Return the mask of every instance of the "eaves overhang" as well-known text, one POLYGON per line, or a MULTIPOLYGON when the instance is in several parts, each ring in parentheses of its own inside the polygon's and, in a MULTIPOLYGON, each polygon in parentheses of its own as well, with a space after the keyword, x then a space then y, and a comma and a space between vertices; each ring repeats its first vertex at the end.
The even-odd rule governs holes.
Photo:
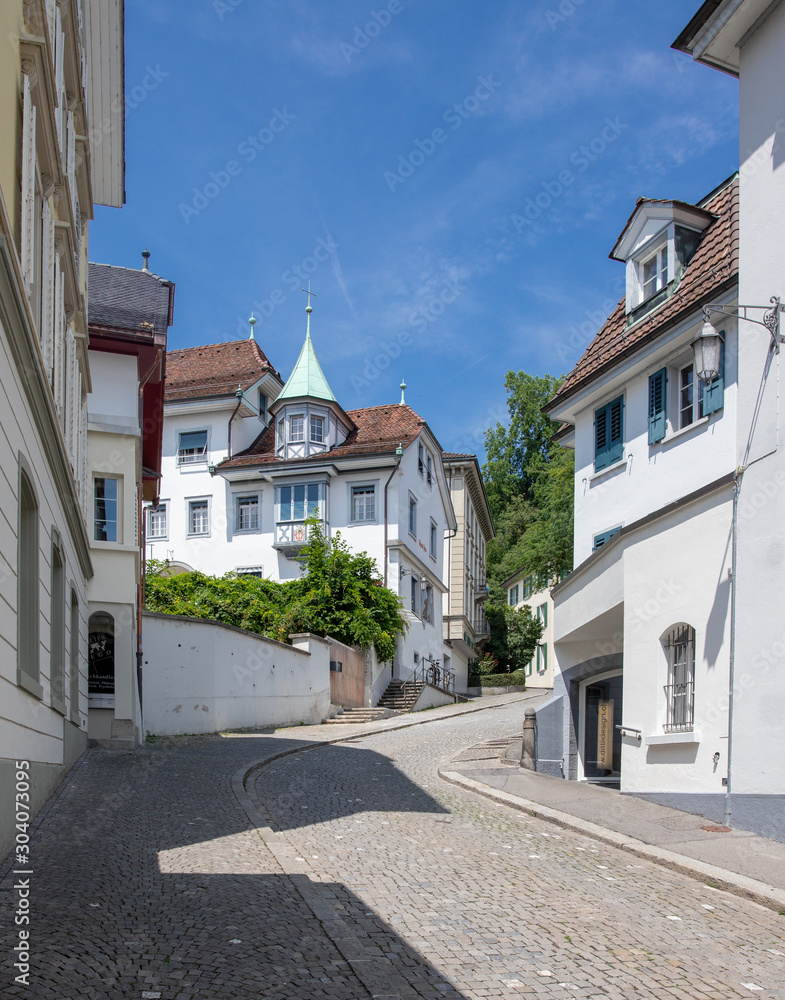
POLYGON ((780 4, 781 0, 706 0, 674 42, 672 48, 690 55, 694 60, 735 77, 739 76, 740 51, 743 46, 780 4))

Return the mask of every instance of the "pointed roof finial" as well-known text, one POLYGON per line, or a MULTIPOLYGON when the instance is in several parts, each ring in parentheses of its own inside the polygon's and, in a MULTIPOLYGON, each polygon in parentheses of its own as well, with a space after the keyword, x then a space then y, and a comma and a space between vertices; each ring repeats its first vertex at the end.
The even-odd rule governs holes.
POLYGON ((308 303, 305 310, 307 315, 307 324, 306 339, 310 339, 310 315, 314 309, 311 305, 311 297, 315 298, 319 297, 311 291, 309 279, 308 285, 308 289, 302 289, 302 291, 308 295, 308 303))
POLYGON ((401 392, 401 396, 400 405, 405 405, 405 390, 407 387, 407 385, 404 378, 400 384, 401 392))
POLYGON ((253 311, 248 321, 251 327, 250 331, 249 340, 255 340, 254 333, 254 328, 257 322, 256 318, 255 318, 253 311))
POLYGON ((144 251, 142 252, 143 262, 144 260, 142 271, 149 271, 149 267, 148 262, 151 255, 149 251, 146 246, 144 251))

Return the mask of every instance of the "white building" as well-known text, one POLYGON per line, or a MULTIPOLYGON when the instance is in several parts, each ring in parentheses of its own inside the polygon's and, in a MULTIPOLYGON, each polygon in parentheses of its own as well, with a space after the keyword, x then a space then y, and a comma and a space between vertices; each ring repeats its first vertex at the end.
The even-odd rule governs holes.
POLYGON ((528 607, 532 617, 541 622, 543 629, 540 641, 530 661, 524 666, 527 687, 536 688, 553 688, 555 654, 553 636, 554 603, 550 588, 558 581, 521 570, 509 577, 501 586, 506 593, 508 606, 517 609, 528 607))
MULTIPOLYGON (((774 296, 785 296, 785 172, 782 135, 785 124, 785 69, 781 55, 785 44, 785 7, 769 0, 726 0, 720 3, 704 4, 673 45, 704 63, 740 78, 739 302, 748 307, 739 319, 737 429, 732 460, 737 493, 735 595, 729 597, 728 615, 734 623, 734 667, 730 783, 731 822, 785 840, 785 740, 782 735, 782 719, 785 712, 785 629, 782 611, 785 600, 785 459, 780 440, 780 399, 782 395, 782 354, 774 347, 769 330, 761 324, 774 296)), ((722 316, 711 317, 717 326, 722 316)))
POLYGON ((573 427, 561 441, 575 449, 575 570, 553 589, 556 672, 553 698, 538 711, 537 769, 568 778, 615 785, 621 789, 722 818, 724 783, 728 770, 728 711, 733 485, 740 435, 737 365, 738 179, 733 176, 698 204, 640 198, 611 255, 626 266, 628 291, 547 407, 550 416, 573 427), (717 377, 707 386, 698 379, 691 348, 705 321, 700 307, 709 303, 730 313, 723 321, 724 349, 717 377))
POLYGON ((120 207, 124 202, 123 27, 121 4, 97 0, 86 7, 76 0, 5 0, 0 6, 0 36, 3 40, 0 77, 0 451, 3 529, 0 539, 0 641, 0 782, 5 798, 0 815, 0 857, 12 847, 15 834, 14 787, 20 792, 20 822, 36 814, 87 744, 87 584, 93 572, 88 533, 87 395, 92 387, 87 348, 87 232, 95 203, 120 207), (30 779, 16 784, 20 766, 30 779))
POLYGON ((302 573, 297 558, 307 539, 306 519, 316 513, 328 535, 339 531, 354 551, 366 551, 376 562, 385 584, 404 599, 411 629, 399 642, 395 660, 374 680, 374 704, 393 676, 404 679, 427 662, 443 660, 442 615, 444 536, 456 526, 439 444, 425 422, 404 403, 345 411, 337 401, 319 365, 310 338, 310 305, 307 336, 298 360, 285 386, 253 340, 171 352, 168 360, 161 507, 147 514, 147 554, 181 568, 220 574, 230 571, 254 574, 279 581, 297 578, 302 573))
POLYGON ((144 737, 142 718, 142 572, 141 503, 157 499, 160 481, 164 374, 167 333, 173 319, 174 285, 149 272, 146 262, 142 270, 90 263, 89 268, 89 360, 93 386, 87 398, 89 487, 92 502, 89 526, 94 573, 88 587, 88 735, 107 746, 133 749, 144 737))
POLYGON ((470 663, 482 656, 482 647, 489 635, 489 627, 485 617, 485 605, 488 597, 486 552, 488 541, 496 535, 478 461, 474 454, 443 454, 443 460, 458 530, 445 536, 445 579, 448 589, 443 596, 443 612, 445 647, 445 666, 448 658, 455 675, 457 690, 466 690, 470 663))

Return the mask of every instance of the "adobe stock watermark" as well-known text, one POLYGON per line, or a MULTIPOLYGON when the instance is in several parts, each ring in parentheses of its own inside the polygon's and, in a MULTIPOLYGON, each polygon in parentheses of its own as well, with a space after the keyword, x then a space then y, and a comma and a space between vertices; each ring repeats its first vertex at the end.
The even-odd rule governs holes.
POLYGON ((540 186, 541 190, 527 198, 520 213, 513 213, 510 218, 518 233, 529 232, 527 239, 533 243, 535 224, 575 182, 578 175, 584 172, 595 162, 604 155, 607 150, 629 126, 617 117, 605 118, 605 125, 597 135, 587 143, 583 144, 571 153, 568 161, 576 170, 564 168, 550 179, 541 181, 540 186))
MULTIPOLYGON (((413 175, 416 169, 423 165, 436 151, 437 147, 445 143, 450 135, 443 127, 436 127, 430 131, 424 139, 416 139, 412 150, 406 155, 398 156, 398 167, 393 171, 385 171, 383 176, 391 193, 413 175)), ((474 91, 463 99, 447 108, 442 115, 442 120, 453 132, 458 130, 468 118, 477 113, 484 102, 494 94, 501 85, 501 81, 494 78, 493 74, 478 77, 478 83, 474 91)))
POLYGON ((15 831, 13 854, 14 867, 12 873, 16 877, 13 886, 15 898, 14 921, 17 940, 13 947, 15 982, 25 986, 29 986, 31 943, 30 925, 31 921, 31 879, 33 872, 29 846, 30 800, 30 765, 28 760, 16 760, 14 811, 15 831))
MULTIPOLYGON (((193 197, 190 203, 180 203, 179 210, 184 222, 189 225, 191 220, 199 215, 231 184, 232 180, 241 174, 244 164, 238 159, 231 158, 221 169, 209 173, 209 179, 201 188, 193 187, 193 197)), ((237 146, 236 153, 247 164, 254 162, 287 127, 297 116, 288 112, 285 106, 283 110, 275 109, 269 122, 258 131, 245 137, 237 146)))
POLYGON ((389 26, 393 18, 403 12, 405 8, 403 0, 391 0, 380 10, 370 10, 369 19, 363 26, 355 25, 352 43, 340 42, 340 49, 347 63, 350 63, 353 56, 361 54, 382 31, 389 26))
POLYGON ((441 276, 441 289, 428 303, 420 305, 409 315, 408 324, 420 333, 424 333, 427 329, 429 324, 434 322, 444 313, 446 306, 455 302, 465 289, 459 282, 457 278, 441 276))
POLYGON ((556 9, 548 9, 545 13, 545 17, 549 27, 553 30, 573 16, 578 8, 585 4, 588 0, 561 0, 556 9))

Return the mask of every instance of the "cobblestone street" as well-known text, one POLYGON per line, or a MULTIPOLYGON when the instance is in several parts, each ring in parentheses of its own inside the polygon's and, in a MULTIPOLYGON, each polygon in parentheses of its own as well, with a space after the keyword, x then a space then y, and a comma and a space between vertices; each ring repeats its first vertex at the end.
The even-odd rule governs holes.
POLYGON ((4 946, 1 996, 57 1000, 84 998, 280 998, 447 997, 712 998, 785 996, 785 917, 758 906, 442 782, 436 767, 465 746, 517 731, 523 709, 514 704, 344 743, 307 748, 257 768, 246 781, 248 800, 232 791, 232 777, 254 762, 302 746, 325 731, 305 728, 282 735, 161 741, 129 754, 93 750, 78 767, 31 839, 31 986, 14 985, 12 873, 5 868, 2 918, 4 946))

